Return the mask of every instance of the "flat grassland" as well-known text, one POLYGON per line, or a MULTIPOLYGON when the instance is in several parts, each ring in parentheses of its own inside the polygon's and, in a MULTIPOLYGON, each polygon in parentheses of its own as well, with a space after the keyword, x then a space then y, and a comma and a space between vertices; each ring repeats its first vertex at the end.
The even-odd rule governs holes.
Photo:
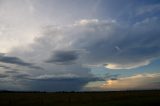
POLYGON ((106 92, 59 92, 55 93, 35 92, 1 92, 0 95, 0 106, 160 106, 160 91, 158 90, 152 91, 154 90, 150 91, 126 91, 106 92))

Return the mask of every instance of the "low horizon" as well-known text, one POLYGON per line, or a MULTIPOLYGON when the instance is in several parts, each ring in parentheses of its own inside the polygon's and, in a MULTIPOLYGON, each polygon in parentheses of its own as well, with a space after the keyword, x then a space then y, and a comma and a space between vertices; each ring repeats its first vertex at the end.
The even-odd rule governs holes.
POLYGON ((113 90, 109 91, 18 91, 14 90, 16 91, 12 90, 0 90, 0 93, 99 93, 103 92, 101 93, 106 92, 147 92, 152 91, 150 92, 155 91, 160 91, 160 89, 138 89, 136 90, 117 90, 111 91, 113 90))

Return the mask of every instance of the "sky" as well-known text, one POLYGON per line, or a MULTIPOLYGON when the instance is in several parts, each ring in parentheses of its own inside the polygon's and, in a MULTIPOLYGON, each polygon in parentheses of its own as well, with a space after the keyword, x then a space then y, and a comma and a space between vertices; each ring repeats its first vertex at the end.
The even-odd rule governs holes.
POLYGON ((50 92, 59 91, 106 91, 129 90, 154 89, 160 89, 160 0, 0 0, 0 90, 37 91, 46 91, 50 92))

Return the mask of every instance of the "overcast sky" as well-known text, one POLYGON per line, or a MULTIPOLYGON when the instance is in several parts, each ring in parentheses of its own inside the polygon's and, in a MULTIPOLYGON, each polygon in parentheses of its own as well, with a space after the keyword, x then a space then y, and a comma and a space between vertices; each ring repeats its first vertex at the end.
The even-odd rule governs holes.
POLYGON ((160 0, 0 0, 0 90, 10 90, 55 91, 98 91, 146 89, 160 89, 160 0))

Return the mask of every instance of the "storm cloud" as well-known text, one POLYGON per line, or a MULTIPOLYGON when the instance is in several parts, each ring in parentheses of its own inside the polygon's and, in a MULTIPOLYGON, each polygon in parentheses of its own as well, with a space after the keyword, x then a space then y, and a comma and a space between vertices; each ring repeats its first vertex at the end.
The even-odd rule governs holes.
POLYGON ((101 65, 107 68, 114 69, 127 69, 136 68, 142 66, 147 65, 153 60, 160 56, 160 48, 159 43, 160 39, 159 35, 160 31, 159 27, 160 19, 158 18, 150 18, 136 23, 129 26, 123 26, 114 20, 102 21, 94 19, 92 20, 82 20, 74 24, 69 26, 59 27, 58 29, 55 27, 46 28, 44 33, 48 35, 38 38, 33 46, 35 49, 33 53, 37 52, 36 48, 41 48, 46 51, 39 51, 43 55, 51 55, 46 62, 51 63, 60 64, 73 63, 78 60, 79 64, 97 65, 101 65), (75 49, 86 51, 82 53, 78 53, 75 51, 69 51, 72 50, 77 50, 75 49), (64 43, 57 43, 62 42, 64 43))
POLYGON ((92 77, 94 78, 78 77, 58 77, 60 78, 56 77, 50 77, 48 78, 37 78, 39 79, 33 78, 35 79, 30 80, 32 90, 47 91, 79 91, 83 90, 84 86, 90 82, 95 81, 104 81, 104 79, 100 78, 96 78, 92 77))
MULTIPOLYGON (((62 77, 58 78, 38 79, 33 79, 28 82, 32 85, 32 89, 53 91, 64 90, 82 90, 87 83, 94 82, 93 77, 94 76, 91 72, 91 68, 98 66, 105 67, 109 69, 130 69, 139 67, 144 66, 149 64, 160 56, 160 48, 159 43, 160 39, 159 35, 160 31, 159 26, 160 22, 159 18, 150 18, 133 24, 129 26, 123 26, 118 22, 114 20, 97 20, 99 19, 83 20, 79 21, 71 25, 55 27, 56 26, 45 27, 41 37, 35 39, 35 41, 30 47, 32 51, 23 52, 23 50, 17 53, 22 57, 25 55, 30 55, 26 59, 30 60, 30 59, 37 63, 41 64, 48 73, 58 75, 69 74, 78 75, 78 78, 70 78, 66 77, 65 79, 62 77), (76 86, 70 86, 74 84, 76 86)), ((8 58, 0 60, 2 61, 23 65, 30 65, 30 64, 23 62, 16 58, 13 58, 13 60, 6 61, 8 58)), ((117 80, 117 76, 109 78, 112 80, 117 80)), ((10 53, 16 53, 14 50, 10 53)))
MULTIPOLYGON (((1 2, 0 11, 0 69, 1 67, 0 76, 0 89, 14 89, 50 91, 59 91, 64 90, 68 91, 75 90, 81 90, 90 85, 96 85, 98 88, 104 81, 119 82, 119 78, 121 75, 127 79, 127 76, 131 76, 143 73, 146 71, 150 73, 159 71, 158 67, 160 54, 160 17, 159 12, 160 6, 158 0, 146 1, 144 0, 140 1, 136 0, 132 1, 121 0, 123 1, 101 0, 80 0, 76 1, 70 0, 65 1, 53 0, 33 0, 35 1, 27 0, 22 1, 18 0, 12 1, 6 0, 1 2)), ((146 85, 140 83, 143 87, 151 83, 146 83, 146 85)), ((145 77, 144 80, 148 81, 145 77)), ((125 81, 123 82, 127 83, 129 82, 125 81)), ((138 80, 136 80, 135 85, 138 80)))
POLYGON ((6 63, 14 64, 19 65, 26 66, 30 66, 32 64, 28 63, 27 63, 16 57, 7 56, 3 55, 0 56, 0 61, 6 63))
POLYGON ((4 88, 7 90, 10 90, 11 87, 13 90, 13 85, 16 90, 26 90, 26 86, 27 88, 27 90, 34 91, 46 91, 50 92, 57 91, 81 91, 85 88, 83 87, 90 82, 95 81, 105 81, 105 79, 104 78, 92 77, 82 77, 70 74, 60 75, 56 75, 52 74, 48 75, 40 75, 34 76, 30 74, 22 72, 14 71, 8 71, 0 75, 0 82, 2 82, 2 85, 9 83, 8 88, 4 88), (14 80, 13 84, 12 81, 10 80, 14 80))

